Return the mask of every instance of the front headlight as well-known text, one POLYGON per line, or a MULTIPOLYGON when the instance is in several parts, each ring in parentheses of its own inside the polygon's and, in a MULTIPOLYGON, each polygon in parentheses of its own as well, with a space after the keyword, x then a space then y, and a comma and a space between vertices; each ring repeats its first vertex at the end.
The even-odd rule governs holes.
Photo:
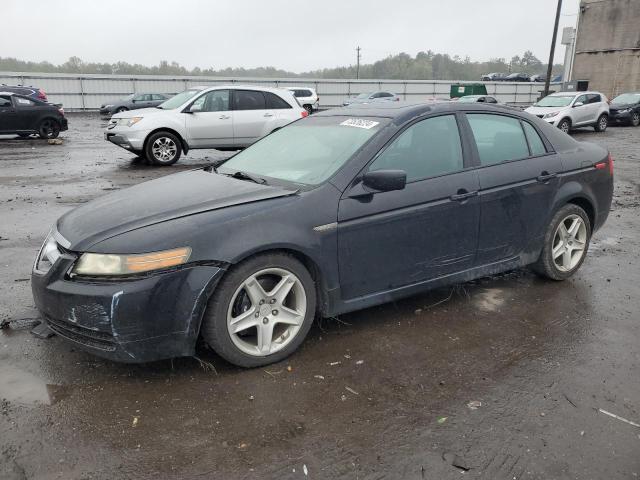
POLYGON ((550 118, 555 116, 558 115, 559 112, 549 112, 551 113, 544 114, 542 118, 550 118))
POLYGON ((628 109, 619 110, 619 113, 624 114, 629 113, 631 112, 631 108, 626 108, 628 109))
POLYGON ((71 275, 98 276, 115 276, 130 275, 177 266, 186 263, 190 256, 192 248, 186 247, 175 249, 151 253, 127 255, 117 254, 107 254, 83 253, 71 271, 71 275))
POLYGON ((117 124, 121 126, 125 126, 130 127, 137 123, 143 119, 143 117, 133 117, 129 118, 121 118, 117 119, 117 124))
POLYGON ((61 255, 58 245, 51 231, 47 236, 36 258, 33 269, 36 273, 43 274, 47 273, 55 263, 61 255))
POLYGON ((104 105, 103 108, 113 108, 114 105, 108 104, 110 105, 104 105))

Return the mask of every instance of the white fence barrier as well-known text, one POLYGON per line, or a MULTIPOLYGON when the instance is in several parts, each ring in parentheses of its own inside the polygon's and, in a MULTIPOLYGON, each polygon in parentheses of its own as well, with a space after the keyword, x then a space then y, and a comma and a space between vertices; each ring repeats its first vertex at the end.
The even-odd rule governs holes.
POLYGON ((179 77, 140 75, 60 74, 48 74, 9 72, 0 72, 0 85, 29 85, 43 88, 51 102, 63 104, 67 110, 96 110, 102 103, 133 93, 167 93, 174 94, 196 85, 242 84, 275 87, 314 87, 319 95, 321 108, 340 106, 345 98, 369 91, 382 90, 393 92, 408 101, 424 101, 432 97, 449 98, 451 84, 485 83, 488 94, 505 103, 525 105, 533 103, 540 95, 544 84, 540 83, 445 81, 433 80, 379 80, 375 79, 359 80, 333 79, 208 77, 192 76, 179 77))

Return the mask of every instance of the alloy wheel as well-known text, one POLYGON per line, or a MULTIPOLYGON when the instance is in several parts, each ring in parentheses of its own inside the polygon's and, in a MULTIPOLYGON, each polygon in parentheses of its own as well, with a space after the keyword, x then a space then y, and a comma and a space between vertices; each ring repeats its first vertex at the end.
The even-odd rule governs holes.
POLYGON ((227 312, 227 329, 233 343, 244 353, 253 356, 265 356, 270 355, 286 347, 296 336, 304 321, 307 309, 307 297, 302 283, 296 275, 284 268, 269 268, 260 271, 246 278, 233 294, 227 312))
POLYGON ((599 130, 601 131, 605 131, 608 125, 608 121, 607 117, 603 115, 600 119, 599 122, 599 130))
POLYGON ((561 221, 558 226, 554 235, 552 250, 552 255, 553 261, 557 269, 563 272, 569 272, 579 264, 586 251, 587 241, 587 228, 583 218, 576 214, 571 214, 561 221))
POLYGON ((152 146, 152 152, 155 160, 162 162, 167 162, 173 159, 177 153, 177 146, 175 142, 170 138, 166 137, 158 137, 154 142, 152 146))
POLYGON ((632 119, 631 122, 633 126, 639 126, 640 124, 640 113, 636 112, 632 115, 632 119))
POLYGON ((565 121, 562 121, 559 127, 561 131, 568 134, 570 130, 570 125, 568 121, 564 120, 565 121))

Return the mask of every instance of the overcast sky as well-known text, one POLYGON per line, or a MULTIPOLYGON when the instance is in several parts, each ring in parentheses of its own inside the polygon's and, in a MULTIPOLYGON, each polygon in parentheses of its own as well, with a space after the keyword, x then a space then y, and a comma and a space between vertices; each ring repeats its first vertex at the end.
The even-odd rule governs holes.
MULTIPOLYGON (((479 61, 497 57, 511 58, 529 49, 546 64, 557 0, 400 0, 393 1, 327 0, 310 2, 289 0, 178 0, 1 0, 3 21, 0 30, 0 56, 59 63, 75 55, 86 61, 107 62, 123 61, 152 65, 162 60, 176 61, 186 67, 245 67, 272 66, 295 72, 354 64, 356 45, 362 46, 362 63, 371 63, 388 55, 403 52, 413 55, 422 50, 470 57, 479 61)), ((575 25, 579 0, 564 0, 560 28, 575 25)), ((558 40, 555 61, 563 62, 564 48, 558 40)))

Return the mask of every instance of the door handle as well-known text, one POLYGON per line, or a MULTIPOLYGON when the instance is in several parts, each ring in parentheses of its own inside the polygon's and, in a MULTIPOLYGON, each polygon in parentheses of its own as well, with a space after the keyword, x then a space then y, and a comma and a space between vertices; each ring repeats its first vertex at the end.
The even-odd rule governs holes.
POLYGON ((265 112, 264 117, 272 117, 274 116, 273 113, 266 113, 265 112))
POLYGON ((464 189, 459 189, 457 193, 458 194, 451 195, 449 200, 462 202, 478 195, 478 191, 474 191, 470 192, 464 189))
POLYGON ((551 173, 551 174, 546 171, 543 171, 536 179, 537 181, 541 183, 545 183, 554 178, 557 177, 557 173, 551 173))
POLYGON ((227 115, 222 115, 218 118, 220 119, 224 119, 222 120, 228 119, 231 117, 227 115))

